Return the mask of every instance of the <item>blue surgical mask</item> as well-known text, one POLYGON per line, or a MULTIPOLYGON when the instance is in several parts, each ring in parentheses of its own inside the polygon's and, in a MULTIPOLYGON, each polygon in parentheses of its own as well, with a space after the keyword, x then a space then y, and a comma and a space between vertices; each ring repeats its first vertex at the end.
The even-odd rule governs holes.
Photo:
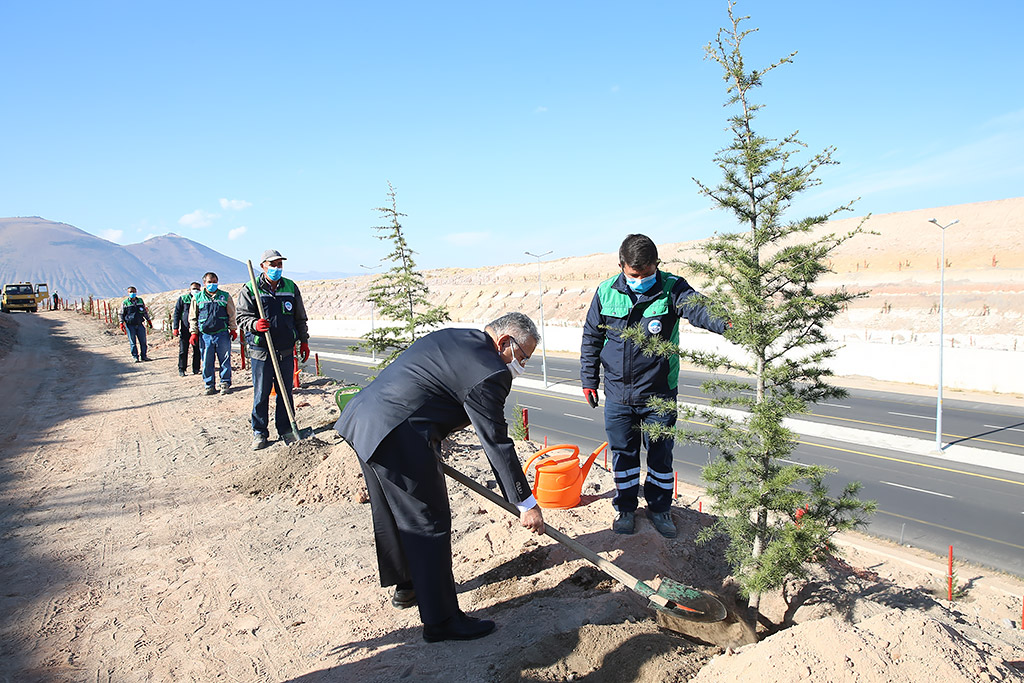
POLYGON ((207 283, 206 288, 208 292, 213 293, 217 291, 218 289, 218 283, 207 283))
POLYGON ((279 267, 268 267, 266 272, 267 276, 270 280, 275 282, 281 279, 283 271, 283 268, 279 267))
POLYGON ((644 293, 650 289, 655 284, 657 277, 657 270, 655 273, 645 278, 634 278, 626 277, 626 284, 631 290, 637 293, 644 293))
POLYGON ((137 294, 134 292, 129 292, 128 295, 129 298, 132 299, 136 298, 137 294))

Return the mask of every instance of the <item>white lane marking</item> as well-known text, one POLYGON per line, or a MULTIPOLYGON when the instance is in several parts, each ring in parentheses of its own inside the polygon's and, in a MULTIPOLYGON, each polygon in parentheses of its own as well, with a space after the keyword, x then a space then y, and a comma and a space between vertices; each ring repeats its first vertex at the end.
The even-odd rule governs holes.
POLYGON ((587 417, 570 414, 567 413, 563 413, 564 416, 570 417, 583 420, 590 421, 594 421, 594 418, 587 417))
POLYGON ((779 461, 785 463, 793 465, 801 465, 804 463, 801 463, 794 461, 783 459, 780 458, 779 461))
POLYGON ((701 386, 699 385, 695 385, 685 384, 682 386, 690 388, 701 388, 701 386))
POLYGON ((526 408, 530 410, 544 411, 542 410, 544 409, 537 407, 533 406, 524 404, 519 404, 518 403, 519 407, 526 408))
POLYGON ((838 404, 826 403, 822 403, 818 405, 840 408, 847 409, 851 409, 851 406, 838 404))
POLYGON ((953 499, 954 497, 950 495, 913 487, 890 482, 882 481, 880 483, 896 487, 915 491, 932 495, 953 499))
POLYGON ((930 420, 934 421, 936 417, 932 416, 925 416, 895 412, 889 411, 888 414, 907 417, 922 419, 930 420))
POLYGON ((989 428, 993 428, 1002 430, 1020 432, 1024 432, 1024 429, 1015 428, 999 426, 995 425, 987 425, 987 424, 983 427, 989 428))

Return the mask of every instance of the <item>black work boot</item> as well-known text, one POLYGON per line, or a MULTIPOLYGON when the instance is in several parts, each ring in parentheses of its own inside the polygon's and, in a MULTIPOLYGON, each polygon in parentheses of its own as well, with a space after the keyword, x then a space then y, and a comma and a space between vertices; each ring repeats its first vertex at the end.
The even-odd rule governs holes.
POLYGON ((635 530, 635 514, 632 510, 628 512, 618 512, 612 524, 612 530, 618 534, 633 534, 635 530))

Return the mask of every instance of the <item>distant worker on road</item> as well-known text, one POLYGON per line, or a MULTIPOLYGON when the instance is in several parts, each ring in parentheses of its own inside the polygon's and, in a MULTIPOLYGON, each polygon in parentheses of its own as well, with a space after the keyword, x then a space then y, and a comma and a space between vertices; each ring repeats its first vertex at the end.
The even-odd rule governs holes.
POLYGON ((673 428, 676 422, 676 414, 660 415, 646 404, 653 397, 675 400, 678 393, 679 356, 646 355, 636 344, 622 337, 622 330, 639 325, 646 335, 677 343, 680 317, 684 317, 693 325, 722 335, 727 326, 727 322, 713 318, 703 304, 701 295, 681 277, 658 270, 659 260, 656 244, 645 235, 631 234, 626 237, 619 248, 619 265, 622 272, 599 284, 586 318, 581 349, 581 382, 584 395, 592 407, 597 408, 600 371, 603 366, 605 386, 604 420, 608 444, 613 456, 613 472, 616 490, 612 503, 617 514, 611 528, 618 534, 634 534, 640 484, 640 442, 647 449, 647 473, 644 486, 648 517, 657 531, 667 538, 674 538, 677 532, 670 511, 674 475, 672 438, 650 439, 639 430, 644 423, 673 428))
POLYGON ((58 306, 59 302, 58 294, 55 290, 52 295, 53 305, 53 310, 58 310, 58 306))
POLYGON ((230 360, 231 342, 238 337, 235 305, 231 296, 226 291, 220 290, 217 273, 209 272, 203 276, 203 286, 198 295, 193 296, 189 314, 190 344, 199 344, 202 358, 202 373, 206 395, 213 395, 217 393, 216 382, 216 363, 220 364, 221 395, 228 395, 231 390, 231 364, 230 360))
POLYGON ((172 320, 172 334, 179 338, 179 352, 178 363, 179 375, 184 377, 188 361, 189 349, 192 348, 192 375, 198 374, 200 370, 200 350, 197 344, 192 344, 189 316, 192 303, 201 291, 201 285, 197 282, 191 282, 189 291, 179 297, 175 304, 172 320))
POLYGON ((277 386, 266 337, 270 333, 283 376, 290 377, 294 366, 294 346, 299 343, 302 363, 309 357, 307 317, 299 288, 293 281, 283 277, 283 257, 279 251, 270 249, 263 253, 260 265, 262 272, 257 281, 258 292, 254 292, 252 283, 246 283, 240 291, 238 309, 238 324, 242 331, 250 358, 254 393, 251 423, 253 434, 252 450, 258 450, 267 446, 269 437, 269 397, 272 387, 276 387, 275 425, 280 439, 292 431, 284 400, 292 401, 292 382, 286 381, 284 387, 277 386), (260 318, 256 300, 259 295, 266 318, 260 318))
POLYGON ((129 337, 131 354, 136 362, 149 361, 146 334, 146 326, 153 328, 150 314, 142 298, 138 297, 136 287, 132 286, 127 288, 127 297, 122 303, 122 307, 119 313, 120 329, 129 337))

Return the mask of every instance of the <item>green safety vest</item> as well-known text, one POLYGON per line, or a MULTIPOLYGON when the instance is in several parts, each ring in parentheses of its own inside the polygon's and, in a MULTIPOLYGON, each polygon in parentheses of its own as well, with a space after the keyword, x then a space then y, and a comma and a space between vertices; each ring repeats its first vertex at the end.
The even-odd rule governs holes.
POLYGON ((220 333, 228 329, 228 318, 227 303, 230 295, 226 292, 219 290, 211 294, 204 287, 196 298, 198 310, 198 327, 200 332, 211 335, 220 333))
MULTIPOLYGON (((618 278, 617 275, 601 283, 598 288, 598 297, 601 315, 614 320, 609 320, 609 333, 613 330, 620 331, 628 326, 648 321, 643 328, 652 336, 662 336, 677 345, 679 340, 679 317, 671 305, 671 292, 679 277, 662 271, 663 288, 654 299, 636 306, 629 295, 616 289, 612 286, 618 278), (671 313, 671 326, 667 331, 660 327, 656 333, 652 331, 651 320, 662 319, 671 313)), ((679 357, 673 354, 666 360, 668 364, 668 385, 671 390, 678 387, 679 357)), ((606 334, 604 342, 606 346, 610 337, 606 334)))

